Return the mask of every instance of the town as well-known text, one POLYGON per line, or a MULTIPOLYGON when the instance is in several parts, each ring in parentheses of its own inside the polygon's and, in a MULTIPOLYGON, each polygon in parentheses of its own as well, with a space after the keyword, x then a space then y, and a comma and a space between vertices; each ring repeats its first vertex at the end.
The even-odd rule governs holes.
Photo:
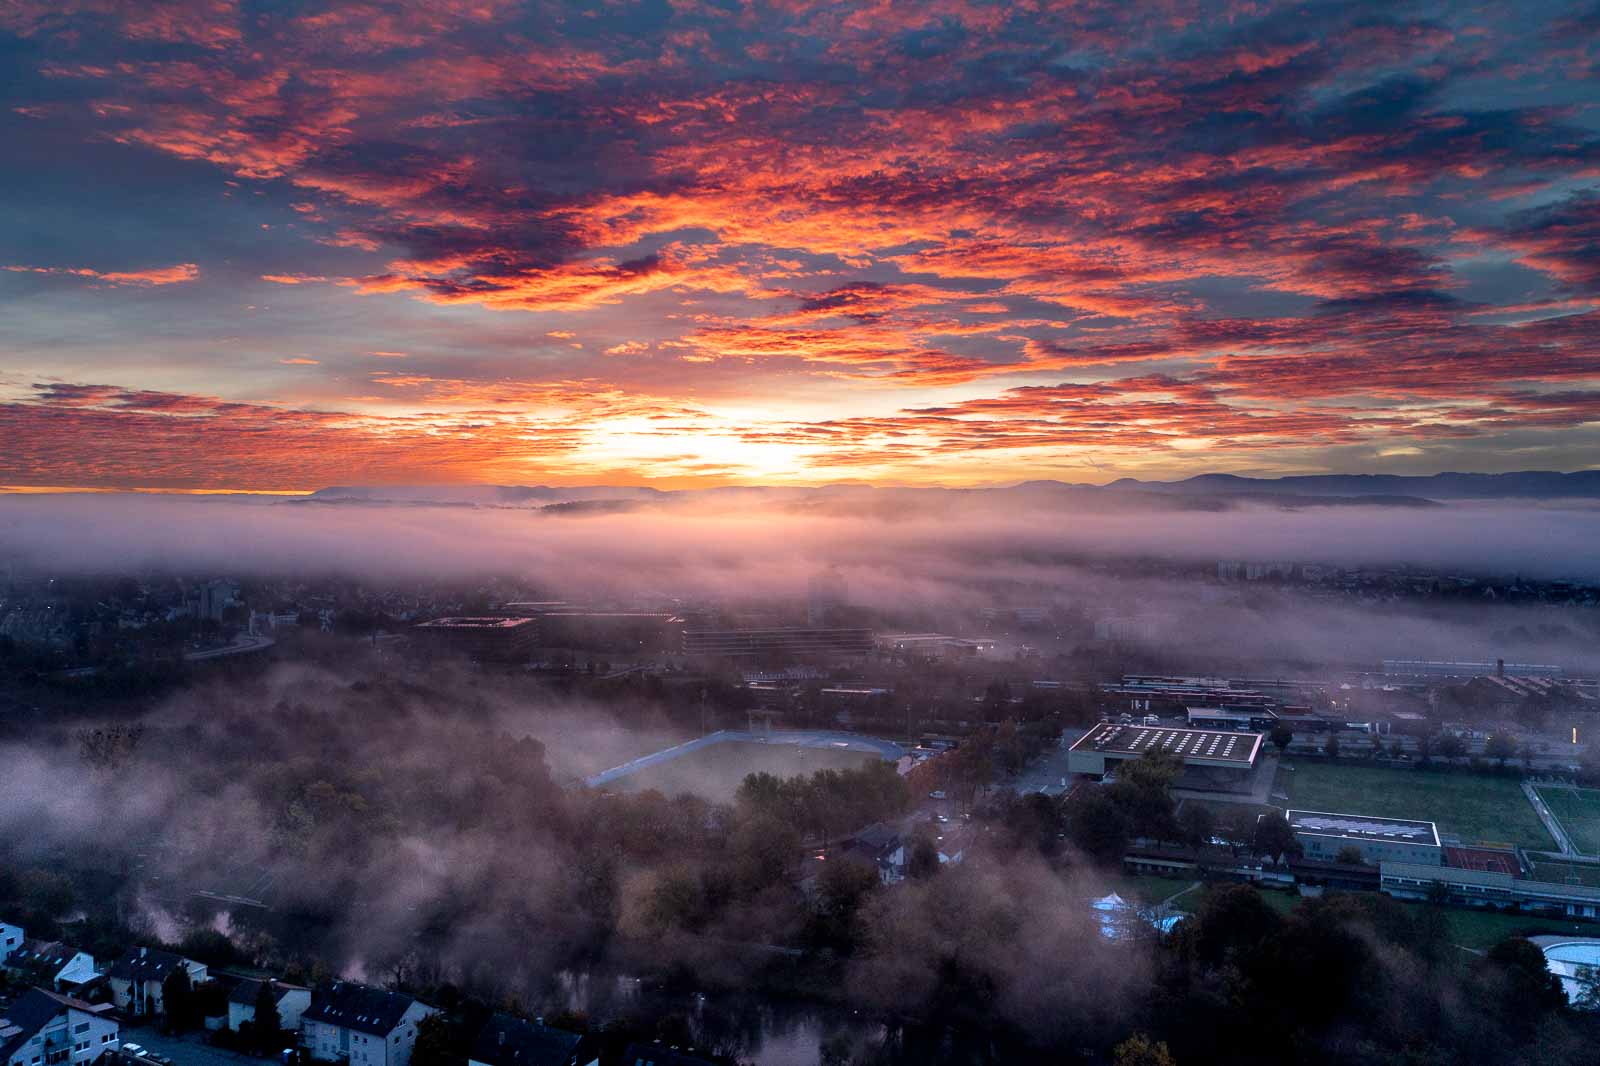
MULTIPOLYGON (((250 786, 233 801, 276 805, 265 841, 242 843, 238 824, 112 840, 94 857, 12 841, 0 888, 5 1066, 111 1061, 213 1066, 247 1057, 389 1066, 692 1063, 743 1062, 773 1035, 738 1036, 707 1020, 707 994, 734 1011, 741 988, 795 1001, 808 1039, 847 1049, 872 1039, 834 1017, 844 1002, 826 984, 881 964, 883 922, 974 877, 1027 878, 1110 959, 1177 953, 1208 928, 1304 920, 1310 906, 1363 907, 1368 921, 1421 923, 1435 951, 1482 959, 1526 942, 1570 1010, 1600 1001, 1600 746, 1591 742, 1600 684, 1586 662, 1394 657, 1318 666, 1233 655, 1228 674, 1153 672, 1206 663, 1161 641, 1156 622, 1078 603, 982 603, 943 617, 945 632, 894 627, 931 619, 857 604, 843 572, 817 571, 790 601, 734 604, 672 596, 582 604, 517 581, 404 587, 206 578, 12 579, 9 619, 29 601, 58 628, 11 631, 8 736, 54 735, 78 774, 98 783, 136 772, 179 735, 208 753, 240 725, 146 717, 141 708, 189 690, 225 692, 251 710, 250 786), (526 913, 544 941, 519 963, 496 914, 422 895, 397 915, 386 893, 362 899, 376 841, 415 851, 416 811, 435 812, 462 835, 506 833, 530 816, 566 843, 540 842, 537 852, 569 869, 565 914, 526 913), (577 705, 627 739, 556 755, 561 728, 533 740, 502 707, 510 703, 577 705), (337 677, 339 720, 322 718, 320 756, 275 738, 333 690, 281 680, 295 663, 337 677), (474 800, 441 779, 425 800, 368 760, 389 758, 399 776, 431 778, 443 753, 468 760, 506 791, 474 800), (345 764, 359 724, 384 735, 420 727, 395 701, 438 699, 437 753, 386 740, 345 764), (292 882, 331 875, 353 909, 312 901, 292 882), (487 920, 497 941, 462 953, 463 930, 487 920), (357 948, 368 926, 386 929, 383 949, 357 948), (158 683, 130 688, 117 678, 137 668, 158 683), (349 833, 372 837, 349 870, 349 833)), ((508 868, 472 853, 473 874, 443 873, 438 891, 460 891, 508 868)), ((1563 586, 1556 626, 1593 626, 1588 599, 1563 586)), ((1499 635, 1524 655, 1540 638, 1511 607, 1499 635)), ((1225 591, 1267 576, 1222 566, 1198 579, 1225 591)))

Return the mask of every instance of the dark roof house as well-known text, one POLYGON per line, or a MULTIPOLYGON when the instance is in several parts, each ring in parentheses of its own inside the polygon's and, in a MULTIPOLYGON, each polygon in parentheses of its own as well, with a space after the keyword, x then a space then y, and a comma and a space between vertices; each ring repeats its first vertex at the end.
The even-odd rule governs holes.
POLYGON ((303 1019, 385 1037, 398 1026, 415 1001, 413 996, 354 983, 340 981, 322 985, 313 991, 311 1005, 303 1014, 303 1019))
POLYGON ((132 948, 113 964, 109 972, 110 978, 141 983, 152 982, 161 983, 177 968, 191 969, 189 961, 177 954, 159 949, 143 947, 132 948))
POLYGON ((622 1066, 714 1066, 711 1060, 674 1047, 669 1047, 656 1043, 648 1044, 634 1043, 627 1047, 622 1060, 622 1066))
POLYGON ((98 1015, 110 1010, 108 1005, 95 1006, 74 998, 40 988, 33 988, 18 998, 0 1019, 0 1062, 6 1061, 67 1008, 98 1015))
POLYGON ((494 1066, 580 1066, 594 1058, 593 1054, 585 1056, 586 1038, 582 1035, 503 1014, 495 1014, 479 1033, 469 1056, 471 1062, 494 1066))

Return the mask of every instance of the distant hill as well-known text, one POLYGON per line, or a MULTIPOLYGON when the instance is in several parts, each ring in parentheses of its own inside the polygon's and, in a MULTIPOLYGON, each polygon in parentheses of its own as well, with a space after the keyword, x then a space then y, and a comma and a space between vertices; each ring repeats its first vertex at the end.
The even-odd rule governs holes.
POLYGON ((916 513, 967 509, 982 510, 1015 506, 1126 512, 1217 511, 1248 504, 1280 508, 1368 506, 1425 507, 1438 505, 1420 496, 1380 493, 1357 495, 1309 491, 1290 493, 1262 490, 1273 483, 1232 478, 1228 485, 1186 489, 1154 483, 1149 489, 1129 480, 1107 487, 1040 480, 1010 486, 967 488, 873 486, 853 483, 813 487, 745 486, 670 491, 628 486, 336 486, 286 501, 291 504, 354 507, 412 506, 529 509, 553 515, 604 514, 647 508, 708 507, 719 510, 770 508, 824 515, 876 515, 891 519, 916 513))
POLYGON ((1223 474, 1207 474, 1172 482, 1142 481, 1125 477, 1107 486, 1110 490, 1193 495, 1258 496, 1382 497, 1403 496, 1433 499, 1600 499, 1600 469, 1574 472, 1532 471, 1499 474, 1443 473, 1426 476, 1380 475, 1309 475, 1265 479, 1223 474))

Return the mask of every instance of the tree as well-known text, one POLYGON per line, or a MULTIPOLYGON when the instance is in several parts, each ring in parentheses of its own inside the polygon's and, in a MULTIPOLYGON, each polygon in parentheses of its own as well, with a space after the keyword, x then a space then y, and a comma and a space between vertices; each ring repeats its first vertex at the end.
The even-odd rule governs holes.
POLYGON ((1458 758, 1465 753, 1465 744, 1458 735, 1449 733, 1441 733, 1435 742, 1434 749, 1440 757, 1448 759, 1458 758))
POLYGON ((1485 754, 1489 757, 1495 759, 1503 769, 1508 760, 1514 757, 1517 751, 1517 741, 1509 735, 1504 733, 1495 733, 1487 741, 1485 747, 1485 754))
POLYGON ((1279 722, 1274 724, 1269 735, 1269 739, 1282 753, 1294 739, 1294 733, 1291 727, 1285 723, 1279 722))
POLYGON ((1324 744, 1323 749, 1324 753, 1330 758, 1338 758, 1340 751, 1340 744, 1337 735, 1330 734, 1324 744))
POLYGON ((465 1058, 454 1049, 450 1025, 444 1014, 431 1014, 418 1022, 416 1039, 411 1058, 412 1066, 461 1066, 465 1058))
POLYGON ((1336 856, 1336 862, 1348 865, 1359 865, 1365 862, 1363 855, 1359 847, 1352 845, 1347 845, 1340 848, 1336 856))
POLYGON ((1215 824, 1215 817, 1209 809, 1196 802, 1186 802, 1177 817, 1184 841, 1194 847, 1200 847, 1206 844, 1214 834, 1215 824))
POLYGON ((1136 759, 1123 762, 1117 768, 1115 781, 1108 790, 1111 800, 1122 809, 1128 820, 1130 829, 1135 835, 1160 839, 1174 839, 1178 834, 1170 788, 1182 771, 1182 761, 1180 757, 1160 749, 1150 748, 1136 759))
POLYGON ((274 1051, 282 1039, 282 1018, 278 1006, 278 994, 272 981, 260 981, 254 1002, 254 1016, 251 1035, 256 1048, 264 1054, 274 1051))
POLYGON ((1118 805, 1113 802, 1105 789, 1092 787, 1083 790, 1070 800, 1066 810, 1066 823, 1067 835, 1074 845, 1092 858, 1102 863, 1120 862, 1127 846, 1128 825, 1126 816, 1118 805))
POLYGON ((923 879, 933 875, 939 871, 939 855, 937 845, 927 832, 918 832, 911 843, 907 861, 907 876, 913 879, 923 879))
POLYGON ((1257 854, 1275 857, 1285 854, 1298 855, 1301 851, 1301 846, 1286 818, 1282 813, 1273 812, 1261 815, 1257 820, 1253 844, 1253 849, 1257 854))
POLYGON ((168 1030, 181 1032, 194 1027, 196 1023, 193 985, 186 967, 178 964, 162 981, 162 1012, 165 1018, 164 1025, 168 1030))
POLYGON ((1147 1036, 1141 1033, 1136 1033, 1116 1046, 1113 1052, 1113 1066, 1176 1066, 1176 1061, 1171 1054, 1166 1043, 1153 1041, 1147 1036))

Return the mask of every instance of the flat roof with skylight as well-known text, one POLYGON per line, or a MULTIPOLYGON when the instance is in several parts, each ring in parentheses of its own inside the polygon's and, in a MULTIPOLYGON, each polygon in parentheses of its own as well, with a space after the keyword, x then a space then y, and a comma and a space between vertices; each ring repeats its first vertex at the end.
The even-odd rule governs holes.
POLYGON ((1297 832, 1311 833, 1323 836, 1348 838, 1353 841, 1388 841, 1440 847, 1440 840, 1434 822, 1352 814, 1291 810, 1285 813, 1290 826, 1297 832))
POLYGON ((1180 757, 1186 765, 1242 770, 1249 770, 1254 764, 1265 734, 1257 733, 1103 723, 1091 729, 1069 749, 1069 764, 1084 763, 1082 770, 1073 767, 1075 772, 1099 772, 1087 763, 1136 758, 1151 750, 1161 750, 1180 757))

